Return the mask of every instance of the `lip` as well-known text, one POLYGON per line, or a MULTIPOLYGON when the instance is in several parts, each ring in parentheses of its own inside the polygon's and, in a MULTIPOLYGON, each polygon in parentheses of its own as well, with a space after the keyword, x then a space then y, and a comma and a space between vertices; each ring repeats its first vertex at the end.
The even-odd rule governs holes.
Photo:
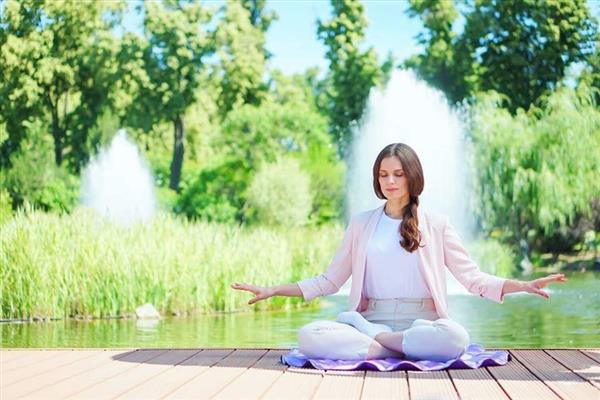
POLYGON ((392 188, 390 189, 386 189, 386 191, 395 191, 399 189, 396 188, 392 188))

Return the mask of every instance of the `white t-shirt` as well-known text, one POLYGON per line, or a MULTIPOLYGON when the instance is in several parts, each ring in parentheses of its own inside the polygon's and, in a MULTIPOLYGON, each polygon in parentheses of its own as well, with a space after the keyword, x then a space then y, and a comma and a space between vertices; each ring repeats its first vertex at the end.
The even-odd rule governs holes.
POLYGON ((365 294, 367 298, 378 299, 385 299, 402 297, 409 298, 431 298, 431 294, 423 277, 418 265, 418 256, 416 252, 411 253, 400 246, 401 237, 399 231, 399 226, 402 220, 390 218, 384 211, 367 246, 366 267, 364 285, 365 294))

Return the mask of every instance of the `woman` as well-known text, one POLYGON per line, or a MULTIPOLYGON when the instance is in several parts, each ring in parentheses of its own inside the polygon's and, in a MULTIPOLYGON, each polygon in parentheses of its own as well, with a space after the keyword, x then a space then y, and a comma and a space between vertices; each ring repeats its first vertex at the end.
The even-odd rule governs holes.
POLYGON ((407 144, 395 143, 387 146, 379 153, 373 167, 373 185, 376 196, 387 201, 376 209, 360 213, 351 218, 341 245, 328 268, 323 274, 291 284, 269 287, 263 287, 235 282, 231 288, 252 292, 255 296, 249 304, 275 296, 302 296, 307 300, 336 293, 352 274, 353 279, 349 299, 350 311, 341 313, 335 321, 314 321, 301 328, 298 337, 300 351, 308 357, 355 360, 391 357, 445 361, 459 357, 469 345, 469 335, 461 325, 449 319, 445 267, 472 293, 502 303, 504 294, 518 292, 534 293, 548 299, 548 294, 540 289, 552 282, 566 282, 564 274, 556 274, 530 281, 521 281, 506 279, 483 273, 471 259, 447 218, 422 211, 419 207, 419 198, 424 186, 423 170, 416 154, 407 144))

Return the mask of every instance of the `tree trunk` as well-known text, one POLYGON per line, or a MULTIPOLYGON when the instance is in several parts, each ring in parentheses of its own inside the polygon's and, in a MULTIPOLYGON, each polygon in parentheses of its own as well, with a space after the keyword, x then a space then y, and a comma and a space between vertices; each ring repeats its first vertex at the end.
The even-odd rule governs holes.
POLYGON ((177 116, 173 122, 174 124, 174 137, 173 156, 171 166, 171 171, 169 188, 179 192, 179 184, 181 173, 183 161, 184 151, 184 125, 181 116, 177 116))
POLYGON ((63 156, 62 139, 63 135, 59 125, 58 113, 54 108, 52 111, 52 135, 54 140, 54 144, 55 160, 57 166, 61 165, 63 160, 63 156))

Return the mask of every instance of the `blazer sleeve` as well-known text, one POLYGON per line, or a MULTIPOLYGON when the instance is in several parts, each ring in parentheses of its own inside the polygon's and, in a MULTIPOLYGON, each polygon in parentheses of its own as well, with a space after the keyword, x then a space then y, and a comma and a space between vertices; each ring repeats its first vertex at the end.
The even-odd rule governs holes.
POLYGON ((453 227, 446 218, 444 229, 443 243, 444 261, 446 266, 461 284, 471 293, 494 301, 499 303, 503 303, 502 289, 506 279, 482 272, 469 255, 467 251, 463 246, 459 237, 454 227, 453 227))
POLYGON ((352 249, 354 222, 354 218, 351 218, 343 238, 342 242, 325 272, 319 275, 299 281, 297 283, 304 297, 305 301, 309 301, 318 296, 326 296, 338 292, 342 285, 349 279, 352 269, 352 249))

